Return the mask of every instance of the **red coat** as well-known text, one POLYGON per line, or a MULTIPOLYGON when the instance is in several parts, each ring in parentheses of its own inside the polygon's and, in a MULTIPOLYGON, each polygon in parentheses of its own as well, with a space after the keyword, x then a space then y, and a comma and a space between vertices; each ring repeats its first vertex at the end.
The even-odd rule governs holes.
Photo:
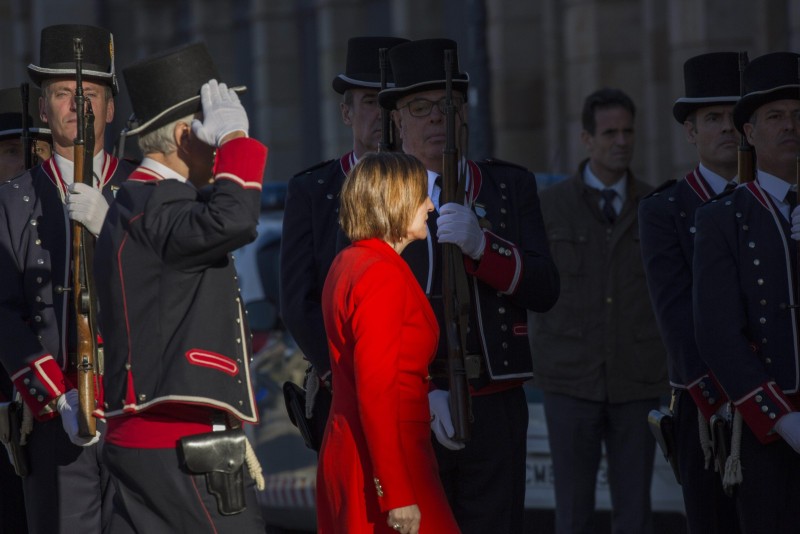
POLYGON ((405 261, 383 240, 371 239, 357 242, 340 253, 333 262, 323 289, 322 306, 332 365, 333 402, 320 454, 317 478, 317 513, 319 534, 394 532, 386 523, 388 510, 417 503, 421 512, 420 533, 446 534, 459 532, 438 477, 438 469, 431 443, 428 391, 428 367, 436 350, 439 332, 437 321, 425 296, 405 261))

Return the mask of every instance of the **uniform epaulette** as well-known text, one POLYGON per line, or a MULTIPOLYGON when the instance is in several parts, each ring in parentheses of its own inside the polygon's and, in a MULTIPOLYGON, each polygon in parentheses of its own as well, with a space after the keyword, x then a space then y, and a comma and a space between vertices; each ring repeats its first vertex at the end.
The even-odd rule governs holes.
POLYGON ((329 164, 335 160, 335 158, 330 159, 316 164, 295 174, 294 176, 300 176, 298 175, 308 174, 316 170, 329 164))
POLYGON ((659 195, 659 194, 675 185, 678 181, 675 179, 670 179, 665 181, 644 197, 645 199, 650 197, 659 195))
POLYGON ((507 166, 516 168, 522 170, 526 172, 531 172, 527 168, 521 165, 503 160, 492 158, 488 158, 480 162, 490 165, 503 166, 507 166))

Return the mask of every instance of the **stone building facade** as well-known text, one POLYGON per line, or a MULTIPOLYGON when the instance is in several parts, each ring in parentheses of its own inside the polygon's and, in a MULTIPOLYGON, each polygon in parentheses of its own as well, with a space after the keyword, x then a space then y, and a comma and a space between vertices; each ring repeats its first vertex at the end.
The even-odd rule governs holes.
MULTIPOLYGON (((25 65, 37 58, 41 27, 65 22, 103 25, 114 33, 118 68, 152 53, 187 42, 206 40, 225 80, 248 85, 245 103, 251 114, 251 132, 271 147, 267 180, 284 182, 294 173, 321 160, 334 157, 349 149, 350 135, 339 117, 339 98, 329 83, 342 69, 349 36, 389 34, 410 38, 447 37, 458 40, 461 68, 471 73, 469 157, 493 157, 514 161, 540 172, 571 173, 584 156, 579 140, 581 99, 600 86, 617 86, 629 93, 637 104, 637 145, 633 171, 652 184, 683 175, 694 162, 693 150, 670 114, 673 101, 683 94, 682 63, 693 54, 719 50, 748 51, 750 58, 776 50, 800 51, 800 0, 467 0, 0 0, 0 87, 15 86, 26 79, 25 65)), ((131 110, 122 86, 111 136, 117 136, 131 110)))

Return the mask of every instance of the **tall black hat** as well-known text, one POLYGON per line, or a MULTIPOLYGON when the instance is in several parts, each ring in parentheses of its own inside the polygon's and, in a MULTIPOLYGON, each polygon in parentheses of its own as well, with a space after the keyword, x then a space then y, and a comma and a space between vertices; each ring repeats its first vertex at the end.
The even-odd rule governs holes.
POLYGON ((455 41, 448 39, 425 39, 413 41, 399 45, 391 49, 388 54, 395 80, 395 87, 386 89, 380 92, 378 97, 380 105, 387 109, 394 109, 397 101, 406 95, 419 92, 436 89, 444 89, 446 84, 445 61, 445 50, 453 50, 452 88, 461 92, 466 96, 469 78, 467 73, 460 72, 458 65, 457 46, 455 41))
MULTIPOLYGON (((20 137, 22 133, 22 101, 21 92, 19 87, 0 89, 0 140, 20 137)), ((29 87, 28 126, 30 137, 51 137, 51 132, 41 120, 38 114, 38 103, 40 92, 36 87, 29 87)))
POLYGON ((112 86, 113 94, 117 94, 118 90, 115 68, 113 35, 105 29, 84 25, 56 25, 44 28, 41 32, 40 59, 38 66, 32 63, 28 66, 29 77, 34 84, 40 87, 43 80, 50 78, 75 77, 76 65, 73 42, 73 38, 81 38, 83 46, 82 75, 84 79, 112 86))
MULTIPOLYGON (((381 77, 379 59, 379 50, 383 48, 390 49, 400 44, 410 42, 406 39, 391 37, 352 37, 348 42, 346 65, 344 74, 339 74, 332 82, 332 87, 337 93, 342 94, 348 89, 355 88, 370 88, 381 89, 381 77)), ((394 87, 391 65, 387 60, 386 66, 387 70, 386 75, 387 87, 394 87)))
MULTIPOLYGON (((204 43, 194 43, 165 51, 135 63, 123 69, 123 74, 135 117, 134 125, 126 135, 145 134, 178 119, 201 111, 200 90, 203 84, 212 79, 222 82, 218 72, 204 43)), ((245 91, 245 86, 230 87, 238 92, 245 91)))
POLYGON ((740 99, 740 87, 738 54, 734 52, 716 52, 699 55, 688 59, 684 64, 684 78, 685 96, 677 99, 673 106, 673 115, 678 122, 682 124, 690 113, 697 108, 720 104, 734 104, 740 99))
POLYGON ((776 52, 763 55, 751 61, 745 69, 743 77, 745 90, 745 94, 734 108, 734 124, 739 131, 744 134, 743 125, 748 122, 753 112, 761 106, 772 101, 787 99, 800 99, 800 82, 798 70, 798 60, 800 54, 789 52, 776 52))

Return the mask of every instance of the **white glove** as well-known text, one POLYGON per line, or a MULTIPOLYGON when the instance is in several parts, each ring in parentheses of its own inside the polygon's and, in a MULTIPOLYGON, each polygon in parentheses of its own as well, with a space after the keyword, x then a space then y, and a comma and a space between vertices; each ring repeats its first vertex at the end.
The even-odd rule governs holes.
POLYGON ((440 243, 449 243, 457 245, 463 253, 475 260, 479 260, 483 254, 485 243, 485 237, 474 212, 466 206, 456 203, 446 203, 439 210, 437 237, 440 243))
POLYGON ((94 438, 84 438, 78 435, 78 431, 79 427, 78 423, 79 403, 78 391, 75 389, 71 389, 57 399, 57 408, 61 416, 62 425, 70 440, 74 444, 78 446, 87 447, 96 444, 100 438, 100 432, 96 430, 94 438))
POLYGON ((780 418, 774 427, 775 431, 793 448, 795 452, 800 453, 800 412, 790 412, 780 418))
POLYGON ((99 190, 84 183, 74 183, 69 185, 68 190, 69 193, 66 199, 66 204, 69 218, 82 224, 95 236, 99 235, 109 207, 108 203, 99 190))
POLYGON ((796 240, 800 240, 800 205, 797 205, 792 211, 790 215, 791 229, 791 235, 792 239, 796 240))
POLYGON ((435 435, 438 442, 445 447, 451 450, 459 450, 464 448, 465 444, 457 442, 451 439, 454 434, 454 429, 450 413, 449 402, 449 392, 444 390, 434 390, 428 393, 430 410, 432 416, 431 425, 432 430, 435 435))
POLYGON ((212 79, 201 87, 201 100, 203 111, 203 122, 195 118, 192 123, 192 129, 196 137, 207 144, 216 147, 220 146, 222 139, 227 135, 236 131, 242 131, 246 136, 249 128, 249 123, 247 115, 235 92, 224 84, 212 79))

